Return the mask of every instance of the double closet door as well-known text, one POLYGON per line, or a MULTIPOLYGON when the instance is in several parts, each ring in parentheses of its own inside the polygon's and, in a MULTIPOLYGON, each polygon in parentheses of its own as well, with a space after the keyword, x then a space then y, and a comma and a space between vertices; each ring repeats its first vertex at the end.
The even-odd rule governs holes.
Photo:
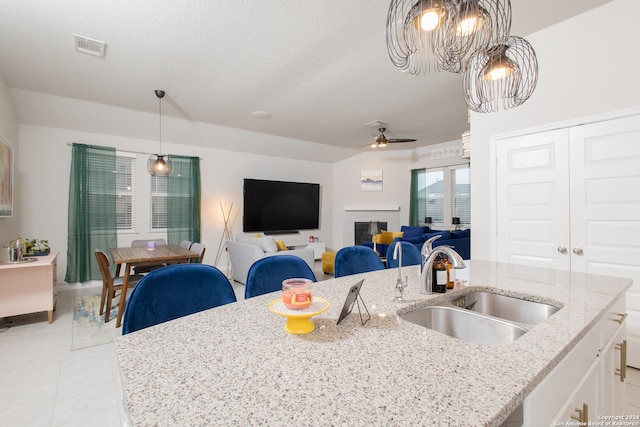
POLYGON ((628 333, 628 365, 640 368, 640 116, 633 116, 579 126, 497 140, 496 145, 496 255, 498 261, 548 268, 631 278, 635 283, 627 293, 628 333))

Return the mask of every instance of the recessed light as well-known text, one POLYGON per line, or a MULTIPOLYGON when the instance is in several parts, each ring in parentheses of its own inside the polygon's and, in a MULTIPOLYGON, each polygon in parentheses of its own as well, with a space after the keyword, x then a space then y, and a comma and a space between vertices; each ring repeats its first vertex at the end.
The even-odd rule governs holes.
POLYGON ((261 111, 255 111, 252 113, 254 117, 262 119, 267 119, 271 117, 271 115, 269 112, 261 111))

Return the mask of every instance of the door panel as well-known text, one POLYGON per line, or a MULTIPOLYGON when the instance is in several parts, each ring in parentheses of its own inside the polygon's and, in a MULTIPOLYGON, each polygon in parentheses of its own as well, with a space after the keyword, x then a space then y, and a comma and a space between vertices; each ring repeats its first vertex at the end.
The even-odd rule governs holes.
POLYGON ((569 204, 569 183, 567 167, 568 161, 568 131, 564 129, 538 134, 498 140, 496 146, 498 183, 497 184, 497 261, 549 268, 566 270, 570 269, 568 253, 559 252, 558 247, 569 247, 569 219, 567 215, 569 204))
POLYGON ((640 367, 640 336, 633 332, 640 330, 640 325, 635 324, 640 317, 639 293, 640 285, 640 117, 635 116, 571 128, 569 133, 570 143, 571 246, 582 250, 581 256, 572 252, 571 269, 575 271, 633 278, 635 285, 627 293, 627 310, 629 314, 629 332, 628 362, 631 366, 640 367))
POLYGON ((496 140, 497 171, 496 190, 496 244, 498 261, 631 278, 635 283, 627 293, 628 333, 628 365, 640 368, 640 115, 536 134, 496 140))

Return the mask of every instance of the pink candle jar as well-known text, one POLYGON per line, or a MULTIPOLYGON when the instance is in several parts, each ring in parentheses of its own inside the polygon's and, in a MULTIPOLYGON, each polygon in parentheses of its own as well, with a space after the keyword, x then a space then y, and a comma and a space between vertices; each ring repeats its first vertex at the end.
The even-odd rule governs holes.
POLYGON ((283 281, 282 284, 282 301, 285 306, 290 309, 302 309, 310 306, 313 300, 312 289, 312 281, 304 278, 291 278, 283 281))
POLYGON ((148 250, 155 250, 156 248, 156 242, 154 241, 149 241, 148 244, 148 250))

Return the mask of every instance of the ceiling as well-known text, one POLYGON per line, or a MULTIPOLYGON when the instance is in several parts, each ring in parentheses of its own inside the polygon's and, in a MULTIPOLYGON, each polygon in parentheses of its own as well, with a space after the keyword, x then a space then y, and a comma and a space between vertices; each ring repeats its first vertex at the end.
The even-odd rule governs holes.
MULTIPOLYGON (((279 0, 246 0, 242 1, 198 0, 179 2, 172 0, 0 0, 0 72, 10 88, 46 94, 157 114, 158 102, 153 89, 164 89, 163 114, 198 122, 208 123, 344 148, 351 153, 355 150, 367 150, 376 130, 364 124, 376 120, 386 122, 388 138, 418 138, 417 142, 390 146, 406 149, 459 139, 462 132, 468 129, 466 105, 462 99, 461 75, 446 73, 418 77, 403 73, 391 64, 386 51, 385 26, 389 0, 333 0, 311 1, 279 0), (73 33, 106 42, 105 58, 78 53, 73 49, 73 33), (254 110, 270 113, 269 119, 253 117, 254 110)), ((604 3, 610 0, 512 0, 512 34, 524 36, 604 3)), ((157 138, 156 129, 149 129, 149 139, 157 138)), ((29 117, 19 117, 20 122, 29 122, 29 117)), ((216 147, 216 140, 211 138, 210 147, 216 147)))

